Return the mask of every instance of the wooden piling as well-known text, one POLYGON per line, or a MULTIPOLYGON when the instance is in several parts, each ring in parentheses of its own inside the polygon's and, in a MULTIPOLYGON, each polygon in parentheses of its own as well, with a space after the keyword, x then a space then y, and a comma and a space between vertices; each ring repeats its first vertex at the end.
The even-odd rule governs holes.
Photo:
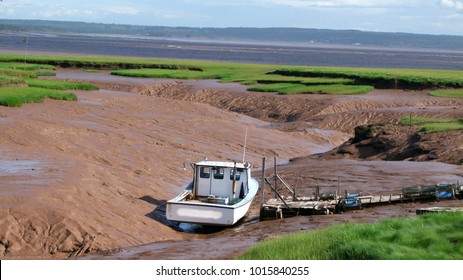
POLYGON ((262 170, 261 187, 261 208, 262 208, 265 202, 264 194, 265 184, 265 169, 266 159, 264 156, 262 159, 262 170))
POLYGON ((277 181, 278 180, 277 175, 277 161, 275 156, 274 158, 274 177, 275 175, 274 180, 274 187, 276 192, 278 192, 277 181))

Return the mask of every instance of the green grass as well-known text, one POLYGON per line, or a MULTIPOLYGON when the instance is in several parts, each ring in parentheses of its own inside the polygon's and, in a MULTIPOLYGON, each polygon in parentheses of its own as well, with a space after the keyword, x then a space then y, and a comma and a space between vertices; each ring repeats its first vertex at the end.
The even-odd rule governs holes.
POLYGON ((321 78, 291 77, 278 75, 266 74, 270 66, 266 66, 245 64, 224 64, 229 67, 223 67, 216 63, 206 63, 201 67, 192 64, 191 68, 196 70, 180 69, 136 69, 118 70, 112 71, 112 74, 133 77, 161 78, 182 79, 217 79, 223 82, 238 82, 246 85, 263 84, 250 87, 249 91, 272 92, 277 92, 281 94, 322 93, 331 94, 357 94, 366 93, 374 88, 370 86, 359 86, 349 85, 353 83, 352 79, 339 78, 321 78))
POLYGON ((332 226, 327 228, 304 233, 297 233, 275 238, 259 243, 251 248, 237 259, 267 260, 376 260, 463 260, 463 213, 435 213, 411 218, 399 218, 382 220, 375 224, 353 223, 332 226))
MULTIPOLYGON (((112 69, 110 70, 119 69, 161 68, 170 69, 190 69, 192 70, 203 64, 203 62, 197 61, 184 61, 180 60, 133 58, 111 57, 98 57, 76 56, 63 56, 31 55, 27 57, 27 62, 33 64, 48 65, 52 65, 53 67, 76 68, 89 70, 112 69)), ((24 55, 16 54, 0 54, 0 62, 10 63, 13 62, 24 62, 24 55)))
POLYGON ((32 79, 28 79, 24 82, 31 87, 36 87, 49 89, 62 90, 89 90, 87 91, 93 90, 97 90, 100 89, 96 86, 90 84, 80 83, 76 83, 61 81, 54 80, 32 79))
POLYGON ((34 72, 38 75, 36 76, 47 76, 51 77, 52 76, 56 76, 56 73, 55 72, 45 71, 36 71, 34 72))
POLYGON ((372 85, 378 88, 420 89, 445 87, 458 88, 463 87, 463 71, 437 70, 409 69, 395 69, 373 68, 354 68, 332 67, 308 67, 304 68, 298 67, 292 67, 290 68, 280 68, 273 72, 275 74, 290 76, 311 77, 320 77, 343 78, 353 79, 356 84, 365 84, 372 85))
MULTIPOLYGON (((375 88, 417 89, 440 88, 463 88, 463 71, 435 70, 405 69, 348 68, 342 67, 318 67, 257 64, 222 62, 164 59, 128 58, 57 56, 28 56, 26 60, 34 65, 48 65, 45 67, 69 67, 90 70, 110 69, 114 75, 138 77, 182 79, 216 79, 222 82, 236 82, 250 86, 253 91, 275 91, 281 94, 319 93, 334 94, 363 94, 375 88)), ((2 70, 31 72, 19 69, 25 55, 0 54, 0 64, 4 63, 9 64, 9 68, 2 70)), ((15 75, 4 75, 0 66, 0 75, 27 78, 19 72, 15 75)))
POLYGON ((460 130, 463 130, 463 119, 459 118, 433 118, 419 117, 416 116, 412 117, 405 117, 401 119, 399 123, 402 125, 413 125, 417 126, 417 131, 422 132, 431 133, 460 130))
POLYGON ((353 84, 353 79, 337 78, 312 77, 307 78, 295 77, 290 77, 275 75, 267 74, 265 78, 256 81, 259 83, 264 83, 262 84, 271 83, 276 83, 287 82, 300 83, 306 85, 324 85, 343 84, 348 85, 353 84))
POLYGON ((15 85, 24 83, 24 80, 19 78, 7 76, 4 76, 0 75, 0 87, 15 85))
POLYGON ((62 100, 77 100, 77 98, 74 94, 53 90, 40 88, 24 87, 0 87, 0 105, 12 107, 19 107, 25 103, 38 103, 42 102, 46 98, 62 100))
POLYGON ((14 61, 4 62, 0 62, 0 105, 7 106, 18 107, 25 103, 38 102, 42 102, 44 98, 48 98, 64 100, 76 100, 77 96, 71 93, 62 92, 59 90, 98 90, 99 88, 91 84, 75 83, 61 81, 38 79, 39 76, 54 76, 55 73, 46 70, 54 70, 55 66, 44 64, 35 64, 14 62, 14 61))
POLYGON ((268 92, 277 92, 284 95, 291 94, 306 94, 315 93, 337 95, 341 95, 362 94, 370 91, 374 89, 372 86, 360 86, 339 84, 317 85, 310 85, 290 83, 277 83, 273 84, 254 86, 247 89, 251 91, 268 92))
POLYGON ((184 79, 220 79, 217 73, 211 73, 200 71, 195 71, 180 69, 181 70, 169 69, 130 69, 128 70, 118 70, 112 71, 112 75, 116 75, 133 77, 156 78, 184 79))
POLYGON ((54 73, 47 71, 39 71, 42 70, 52 70, 56 67, 50 65, 38 64, 28 64, 12 62, 0 62, 0 75, 12 77, 27 78, 36 78, 40 75, 54 75, 54 73))
POLYGON ((3 62, 1 63, 0 64, 0 68, 7 69, 15 69, 29 71, 42 70, 44 69, 49 70, 53 70, 56 68, 52 65, 40 64, 20 63, 16 62, 3 62))
POLYGON ((251 84, 256 83, 256 80, 260 78, 265 77, 265 73, 273 69, 271 65, 260 65, 211 62, 202 62, 192 61, 183 63, 189 63, 180 65, 176 62, 167 60, 164 65, 161 61, 156 60, 154 65, 147 65, 148 68, 140 69, 124 69, 111 71, 113 75, 118 75, 136 77, 161 78, 182 79, 217 79, 223 82, 237 82, 247 84, 251 84), (161 68, 154 68, 161 65, 161 68))
MULTIPOLYGON (((3 68, 0 67, 0 75, 4 76, 22 78, 37 78, 39 74, 33 71, 21 70, 17 69, 3 68)), ((0 64, 1 66, 1 62, 0 64)))
POLYGON ((430 95, 440 97, 459 98, 463 98, 463 89, 445 89, 441 90, 432 91, 430 94, 430 95))

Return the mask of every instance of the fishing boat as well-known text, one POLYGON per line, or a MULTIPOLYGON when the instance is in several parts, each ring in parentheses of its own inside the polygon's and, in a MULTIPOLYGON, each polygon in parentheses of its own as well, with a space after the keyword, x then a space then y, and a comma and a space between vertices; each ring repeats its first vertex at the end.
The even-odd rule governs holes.
POLYGON ((194 173, 192 182, 187 186, 181 194, 167 202, 166 211, 166 219, 173 221, 205 225, 224 226, 229 226, 233 225, 246 215, 253 199, 258 191, 258 181, 251 177, 251 171, 250 164, 246 162, 241 163, 224 161, 211 161, 205 160, 193 164, 194 173))

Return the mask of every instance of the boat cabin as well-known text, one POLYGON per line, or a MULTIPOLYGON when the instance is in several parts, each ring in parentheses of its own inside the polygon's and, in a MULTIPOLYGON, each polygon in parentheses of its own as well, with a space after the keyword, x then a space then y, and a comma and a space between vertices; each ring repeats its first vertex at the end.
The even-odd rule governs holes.
POLYGON ((245 163, 221 162, 203 161, 195 164, 195 170, 193 186, 193 190, 195 198, 200 200, 205 199, 209 202, 227 204, 234 199, 242 199, 248 193, 248 186, 247 184, 250 173, 249 164, 245 163))

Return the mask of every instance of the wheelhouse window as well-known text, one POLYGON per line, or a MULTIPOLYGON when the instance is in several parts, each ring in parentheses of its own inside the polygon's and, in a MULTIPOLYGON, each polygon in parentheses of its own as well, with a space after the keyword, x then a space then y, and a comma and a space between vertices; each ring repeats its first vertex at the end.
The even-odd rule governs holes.
MULTIPOLYGON (((237 168, 235 176, 235 180, 239 181, 241 176, 241 172, 244 170, 241 168, 237 168)), ((230 180, 234 180, 233 175, 234 172, 232 168, 230 175, 230 180)))
POLYGON ((200 178, 210 178, 211 168, 209 167, 200 167, 200 178))
POLYGON ((215 167, 213 168, 214 174, 214 179, 223 179, 224 177, 224 168, 220 167, 215 167))

